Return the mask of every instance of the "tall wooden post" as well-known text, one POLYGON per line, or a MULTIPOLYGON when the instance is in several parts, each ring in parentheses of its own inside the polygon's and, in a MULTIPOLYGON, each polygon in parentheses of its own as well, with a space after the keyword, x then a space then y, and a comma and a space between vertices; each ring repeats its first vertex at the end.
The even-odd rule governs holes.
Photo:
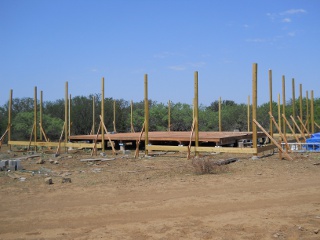
POLYGON ((198 73, 196 70, 194 73, 194 112, 195 110, 194 114, 195 118, 194 117, 195 123, 195 128, 194 126, 195 134, 195 155, 198 156, 199 154, 199 152, 197 150, 199 146, 199 131, 198 116, 199 118, 198 107, 198 73))
POLYGON ((95 96, 93 96, 92 99, 92 134, 95 134, 95 96))
MULTIPOLYGON (((102 77, 101 85, 101 89, 102 93, 101 96, 101 120, 104 125, 104 102, 105 98, 104 94, 105 96, 104 77, 102 77)), ((105 151, 105 145, 104 132, 104 128, 102 124, 101 129, 101 137, 102 147, 102 151, 105 151)))
POLYGON ((311 92, 311 132, 313 133, 315 132, 314 125, 315 125, 314 122, 314 93, 312 89, 311 92))
MULTIPOLYGON (((299 100, 300 104, 299 102, 300 108, 300 118, 303 122, 303 105, 302 101, 303 103, 302 98, 302 84, 300 84, 300 96, 299 100)), ((300 129, 303 129, 302 124, 301 122, 300 129)))
MULTIPOLYGON (((253 148, 257 149, 257 126, 256 123, 255 125, 253 120, 256 120, 257 122, 257 75, 258 67, 257 63, 253 63, 252 72, 252 138, 253 148)), ((256 155, 258 154, 253 154, 256 155)))
POLYGON ((133 120, 133 102, 131 99, 131 117, 130 121, 131 127, 131 132, 136 132, 134 131, 133 120))
POLYGON ((281 127, 282 129, 281 122, 281 107, 280 94, 278 94, 278 124, 280 132, 279 131, 279 135, 281 131, 282 133, 281 127))
POLYGON ((309 100, 308 91, 306 91, 306 119, 307 125, 306 127, 309 132, 310 130, 310 122, 309 107, 309 100))
POLYGON ((114 132, 118 132, 116 130, 116 100, 114 100, 113 105, 113 126, 114 132))
MULTIPOLYGON (((39 122, 42 129, 43 123, 43 91, 40 91, 40 112, 39 119, 40 117, 39 122)), ((40 134, 39 138, 41 142, 43 139, 41 129, 40 130, 40 134)))
MULTIPOLYGON (((269 69, 269 108, 272 115, 273 113, 273 107, 272 90, 272 71, 273 70, 269 69)), ((273 137, 273 123, 271 117, 270 119, 269 128, 270 136, 273 137)))
POLYGON ((71 97, 71 93, 69 96, 69 102, 68 107, 69 105, 68 114, 68 135, 70 138, 71 132, 71 102, 72 98, 71 97))
MULTIPOLYGON (((295 97, 295 80, 296 79, 292 78, 292 115, 295 119, 296 115, 296 111, 294 110, 296 110, 295 103, 296 98, 295 97)), ((295 125, 293 125, 293 134, 295 134, 295 125)))
MULTIPOLYGON (((282 94, 283 100, 282 98, 283 104, 283 113, 286 117, 286 102, 285 87, 285 77, 283 74, 282 79, 282 94)), ((284 135, 285 137, 286 135, 286 129, 287 127, 285 121, 282 121, 283 127, 282 131, 284 135)))
POLYGON ((148 139, 149 125, 149 109, 148 92, 148 76, 146 73, 144 76, 144 95, 145 113, 145 154, 147 157, 148 153, 147 147, 149 143, 148 139))
MULTIPOLYGON (((68 138, 68 83, 66 80, 65 87, 65 123, 64 128, 65 126, 64 130, 65 138, 65 146, 67 146, 68 138)), ((65 147, 66 151, 67 153, 67 147, 65 147)))
POLYGON ((222 124, 221 109, 221 97, 219 97, 219 106, 218 104, 219 110, 219 132, 223 131, 222 130, 222 124))
POLYGON ((36 152, 37 150, 37 145, 36 147, 37 137, 37 128, 38 130, 37 125, 37 88, 35 85, 34 90, 34 124, 33 122, 34 126, 34 133, 33 131, 34 136, 35 150, 36 152))
POLYGON ((247 131, 250 132, 250 95, 248 96, 247 111, 247 131))
MULTIPOLYGON (((9 97, 8 112, 8 127, 7 125, 8 129, 8 144, 10 140, 11 142, 11 126, 12 122, 11 122, 12 106, 13 90, 11 89, 9 93, 9 97)), ((11 150, 11 144, 7 145, 9 146, 9 150, 11 150)))
POLYGON ((171 129, 171 102, 169 99, 168 104, 168 130, 170 133, 171 129))

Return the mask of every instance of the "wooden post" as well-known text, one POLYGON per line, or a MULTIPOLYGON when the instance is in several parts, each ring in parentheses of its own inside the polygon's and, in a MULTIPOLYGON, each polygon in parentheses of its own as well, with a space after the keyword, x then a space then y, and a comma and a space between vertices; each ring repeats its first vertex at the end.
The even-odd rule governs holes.
MULTIPOLYGON (((273 107, 272 90, 272 71, 273 70, 269 69, 269 111, 270 111, 272 115, 273 113, 273 107)), ((269 128, 270 135, 273 137, 273 128, 272 119, 270 119, 269 128)))
POLYGON ((278 94, 278 125, 281 132, 281 107, 280 98, 280 94, 278 94))
POLYGON ((133 102, 131 99, 131 121, 130 119, 131 127, 131 132, 136 132, 134 131, 133 120, 133 102))
MULTIPOLYGON (((302 98, 302 84, 300 84, 300 96, 299 101, 300 105, 299 103, 300 107, 300 117, 303 121, 303 105, 302 101, 303 103, 302 98)), ((302 124, 299 126, 301 126, 300 129, 302 129, 302 124)))
POLYGON ((194 73, 194 98, 195 120, 194 118, 195 122, 195 155, 198 156, 199 156, 199 151, 198 153, 197 149, 199 146, 199 127, 198 116, 199 118, 198 107, 198 73, 196 70, 194 73))
POLYGON ((312 89, 311 92, 311 133, 315 133, 315 129, 314 118, 314 93, 312 89))
MULTIPOLYGON (((104 77, 102 77, 101 86, 101 92, 102 90, 101 98, 101 120, 104 125, 104 102, 105 98, 104 93, 105 95, 104 90, 105 90, 104 87, 104 77)), ((101 137, 102 147, 102 151, 105 151, 105 145, 104 132, 104 128, 101 128, 101 137)))
POLYGON ((64 128, 65 142, 65 150, 67 153, 67 149, 66 145, 67 147, 68 137, 68 83, 66 80, 65 87, 65 122, 64 126, 65 130, 64 128))
MULTIPOLYGON (((257 63, 253 63, 252 72, 252 122, 254 122, 257 117, 257 75, 258 67, 257 63)), ((257 125, 252 123, 252 138, 253 148, 257 149, 257 125)), ((256 155, 258 154, 253 154, 256 155)))
POLYGON ((95 96, 93 96, 92 99, 92 129, 91 131, 93 135, 95 132, 95 96))
POLYGON ((223 131, 222 130, 222 125, 221 110, 221 97, 219 97, 219 106, 218 104, 219 108, 219 132, 223 131))
POLYGON ((69 103, 68 107, 69 105, 68 114, 68 135, 70 138, 71 132, 71 98, 72 100, 71 95, 70 93, 69 98, 69 103))
POLYGON ((42 132, 43 128, 42 130, 43 122, 43 91, 40 91, 40 114, 39 119, 40 117, 39 122, 40 131, 40 135, 39 138, 41 142, 43 139, 42 134, 43 136, 42 132))
POLYGON ((248 103, 247 106, 248 104, 247 109, 247 131, 250 132, 250 94, 248 97, 248 103))
POLYGON ((114 100, 113 105, 113 131, 116 132, 117 132, 116 129, 116 100, 114 100))
POLYGON ((171 102, 169 99, 168 104, 168 130, 170 133, 171 129, 171 102))
MULTIPOLYGON (((295 119, 296 114, 295 99, 296 101, 295 94, 295 80, 296 79, 292 78, 292 115, 295 119)), ((294 124, 292 128, 293 130, 293 135, 295 132, 295 126, 294 124)))
POLYGON ((309 124, 310 123, 309 118, 310 120, 309 111, 309 102, 308 91, 306 91, 306 118, 307 124, 306 128, 309 132, 310 131, 309 124))
POLYGON ((146 73, 144 76, 144 95, 145 113, 145 156, 148 156, 148 152, 147 147, 149 143, 148 137, 149 127, 149 109, 148 92, 148 76, 146 73))
MULTIPOLYGON (((8 142, 11 141, 11 123, 12 125, 11 121, 12 107, 12 106, 13 90, 11 89, 9 93, 9 97, 8 112, 8 142)), ((9 143, 8 147, 9 145, 9 150, 11 150, 11 146, 9 143)))
POLYGON ((34 90, 34 121, 33 125, 34 123, 34 128, 33 130, 35 147, 35 151, 37 151, 37 145, 36 147, 37 137, 37 88, 35 85, 34 90))
MULTIPOLYGON (((283 105, 283 110, 282 112, 285 116, 286 112, 286 103, 285 88, 285 77, 283 74, 282 79, 282 89, 283 105)), ((283 120, 282 123, 283 126, 282 131, 285 137, 286 135, 286 124, 283 120)), ((281 119, 281 116, 280 117, 281 119)))

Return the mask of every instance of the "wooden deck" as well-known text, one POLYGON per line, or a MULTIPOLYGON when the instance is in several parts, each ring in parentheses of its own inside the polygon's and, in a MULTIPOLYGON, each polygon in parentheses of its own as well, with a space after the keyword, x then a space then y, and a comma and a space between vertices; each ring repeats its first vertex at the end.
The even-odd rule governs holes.
MULTIPOLYGON (((252 132, 199 132, 199 143, 212 143, 212 145, 222 146, 225 145, 233 144, 240 140, 252 140, 252 132)), ((150 143, 155 144, 167 142, 175 142, 178 144, 185 143, 189 143, 190 141, 191 132, 185 131, 171 131, 169 132, 165 131, 163 132, 148 132, 148 138, 150 143)), ((120 142, 124 142, 122 143, 137 141, 142 133, 136 133, 109 133, 104 136, 106 142, 110 137, 111 141, 120 142)), ((70 137, 70 141, 94 141, 98 135, 75 135, 70 137)), ((261 132, 258 133, 258 138, 266 138, 265 134, 261 132)), ((97 140, 101 142, 101 134, 99 134, 97 140)), ((144 141, 144 133, 140 141, 144 141)), ((192 141, 193 143, 195 138, 193 135, 192 141)))

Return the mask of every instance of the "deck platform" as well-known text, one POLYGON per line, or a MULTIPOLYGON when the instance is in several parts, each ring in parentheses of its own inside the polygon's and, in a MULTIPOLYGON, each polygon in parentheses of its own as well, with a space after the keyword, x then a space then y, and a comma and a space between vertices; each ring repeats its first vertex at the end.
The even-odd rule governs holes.
MULTIPOLYGON (((216 146, 224 146, 237 143, 240 140, 252 140, 252 132, 199 132, 199 144, 205 144, 207 143, 216 146)), ((165 143, 167 142, 181 144, 189 143, 190 141, 191 132, 187 131, 153 131, 148 133, 148 137, 149 143, 154 144, 165 143)), ((141 133, 135 132, 137 133, 107 133, 104 137, 107 142, 110 137, 111 142, 112 141, 124 143, 129 142, 133 142, 139 140, 141 133)), ((101 134, 97 135, 76 135, 70 136, 69 140, 73 142, 80 141, 93 141, 97 138, 98 141, 101 141, 101 134)), ((266 136, 263 132, 258 132, 258 138, 266 138, 266 136)), ((141 141, 145 141, 145 135, 143 132, 141 139, 141 141)), ((196 140, 193 134, 192 141, 193 142, 196 140)))

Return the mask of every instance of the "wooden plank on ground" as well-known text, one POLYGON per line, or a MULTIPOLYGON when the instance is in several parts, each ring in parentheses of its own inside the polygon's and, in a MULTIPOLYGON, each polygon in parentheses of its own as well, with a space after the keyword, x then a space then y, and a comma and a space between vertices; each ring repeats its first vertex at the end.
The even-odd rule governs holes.
POLYGON ((91 158, 89 159, 82 159, 79 161, 84 162, 99 161, 112 161, 117 159, 114 158, 108 158, 110 159, 104 158, 91 158))
POLYGON ((276 149, 278 147, 276 145, 272 144, 270 145, 268 145, 257 148, 257 152, 259 153, 264 152, 270 150, 276 149))
MULTIPOLYGON (((83 148, 92 148, 94 147, 94 143, 77 143, 69 142, 66 144, 63 142, 61 142, 60 144, 62 147, 66 147, 83 148)), ((54 147, 58 147, 59 145, 59 143, 57 142, 36 142, 36 144, 33 142, 31 142, 31 146, 37 145, 36 146, 54 147)), ((18 146, 27 146, 29 145, 29 141, 9 141, 8 144, 18 146)), ((102 148, 102 147, 101 143, 97 143, 97 148, 102 148)))
MULTIPOLYGON (((233 153, 252 154, 257 153, 257 150, 253 148, 243 148, 223 147, 197 147, 195 150, 195 147, 193 146, 189 149, 192 151, 198 150, 196 151, 201 152, 218 152, 233 153)), ((154 145, 148 145, 147 148, 147 150, 168 151, 176 151, 180 152, 181 151, 183 152, 188 151, 188 146, 174 146, 154 145)))

